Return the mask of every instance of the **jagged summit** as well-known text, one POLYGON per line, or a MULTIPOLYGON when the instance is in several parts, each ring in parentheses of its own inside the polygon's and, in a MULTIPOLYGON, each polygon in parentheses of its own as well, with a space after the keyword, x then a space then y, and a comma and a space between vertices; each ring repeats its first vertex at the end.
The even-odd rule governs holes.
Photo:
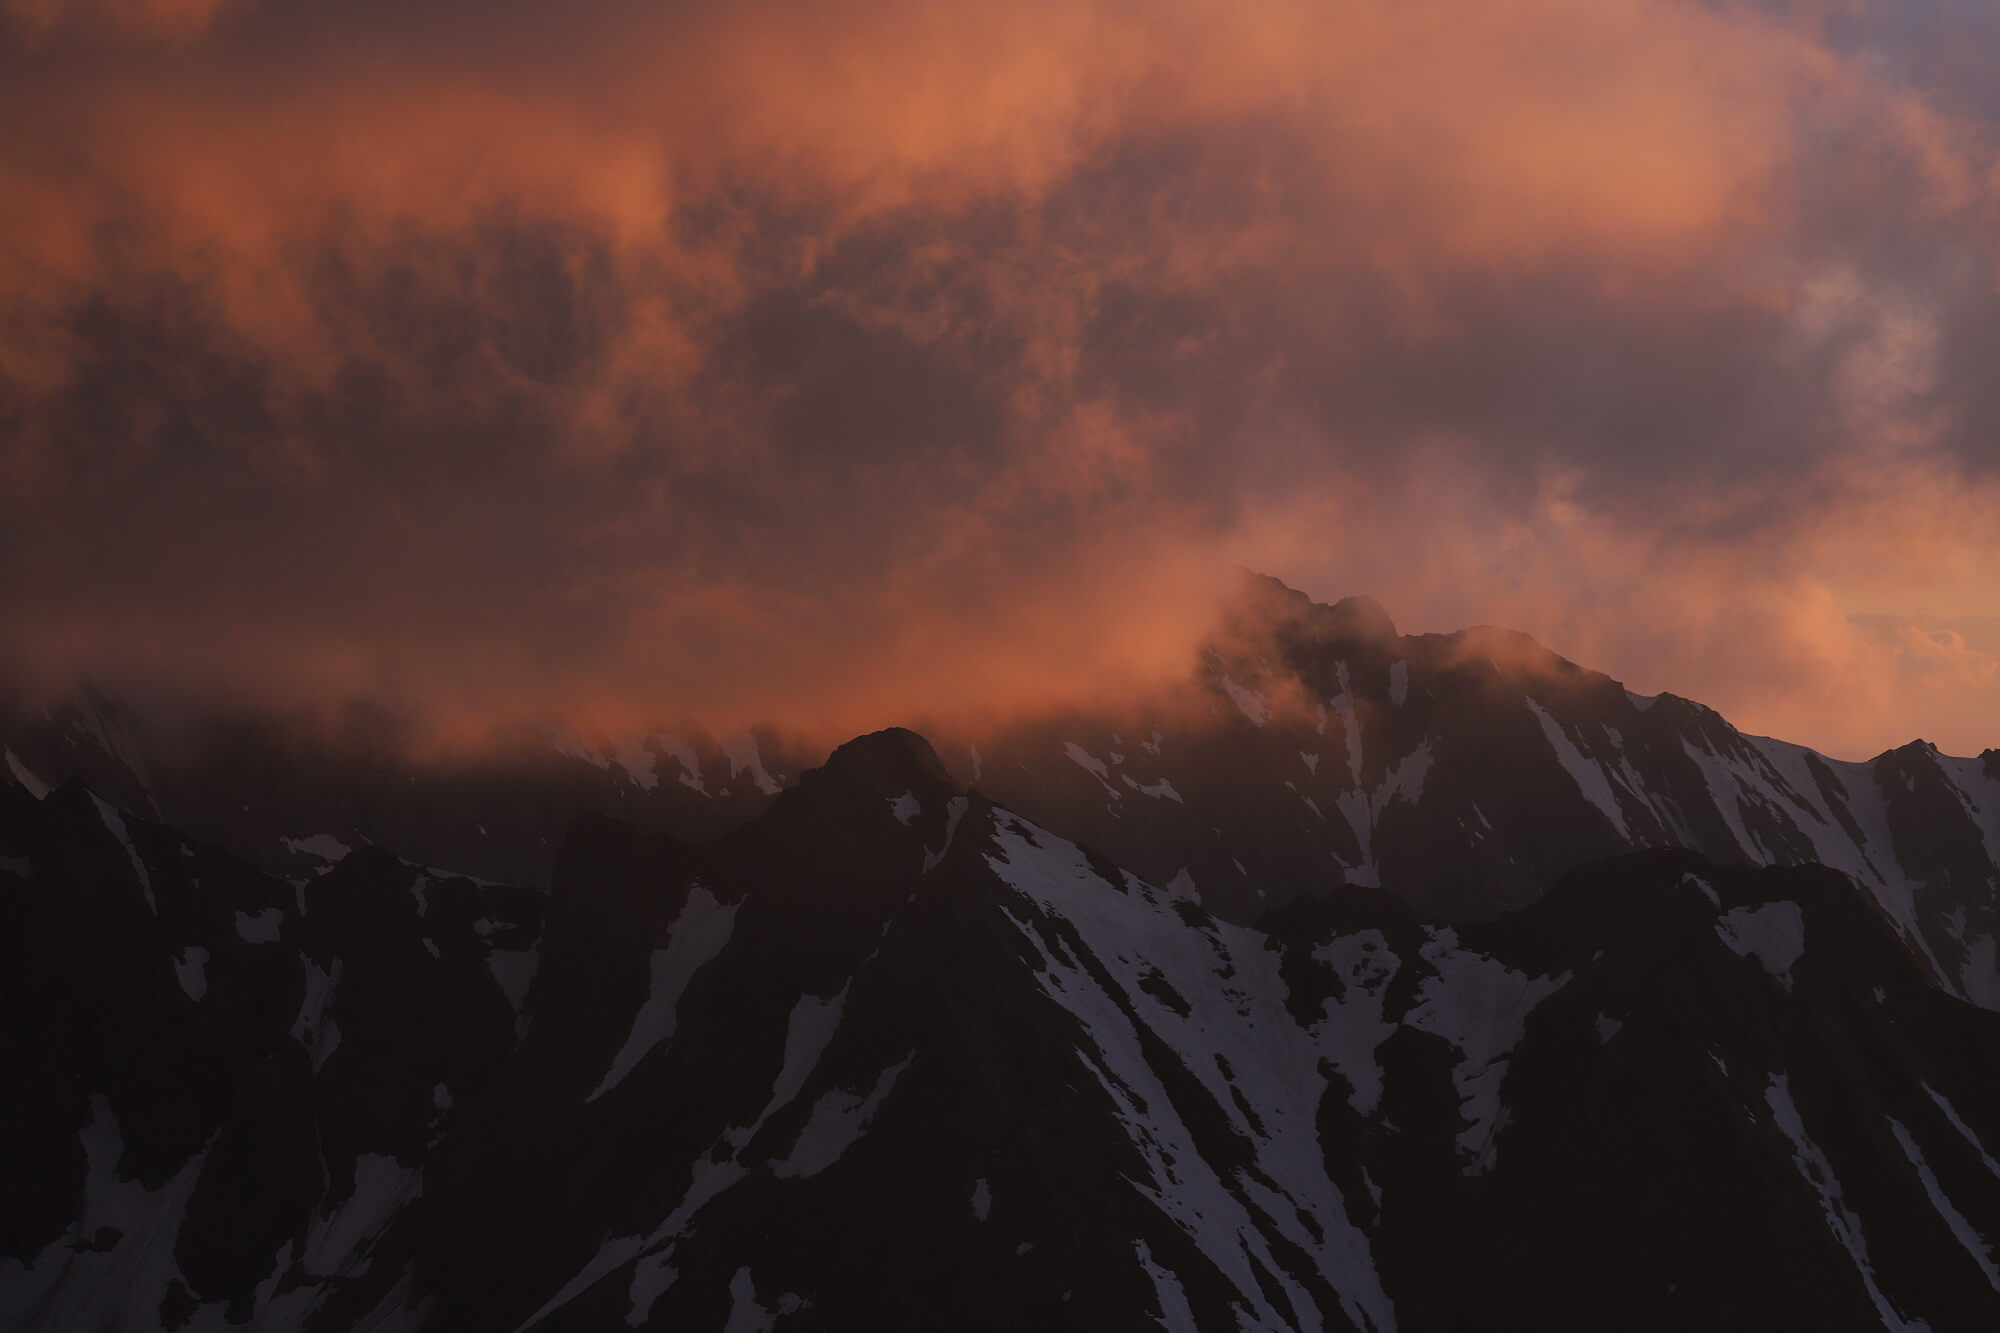
POLYGON ((1366 595, 1356 595, 1341 599, 1331 607, 1327 622, 1334 629, 1335 637, 1377 642, 1391 641, 1400 637, 1397 627, 1387 611, 1376 599, 1366 595))
POLYGON ((900 727, 891 727, 851 739, 835 749, 818 771, 877 789, 914 787, 941 788, 949 795, 961 795, 963 790, 947 769, 929 740, 915 731, 900 727))
POLYGON ((1238 612, 1268 619, 1273 627, 1289 627, 1324 640, 1389 644, 1400 637, 1394 621, 1379 601, 1369 595, 1351 595, 1329 605, 1316 602, 1306 593, 1292 587, 1275 576, 1244 570, 1238 612))

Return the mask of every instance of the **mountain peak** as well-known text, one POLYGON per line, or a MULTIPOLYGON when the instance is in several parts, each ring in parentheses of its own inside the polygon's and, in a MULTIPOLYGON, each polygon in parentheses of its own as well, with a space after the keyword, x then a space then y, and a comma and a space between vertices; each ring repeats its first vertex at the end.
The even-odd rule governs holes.
POLYGON ((898 726, 856 737, 835 749, 822 767, 822 771, 878 788, 931 786, 942 785, 957 795, 961 790, 927 739, 917 732, 898 726))
POLYGON ((1293 622, 1309 627, 1314 636, 1328 639, 1373 642, 1391 641, 1399 637, 1397 627, 1383 605, 1368 595, 1348 596, 1329 606, 1314 601, 1310 595, 1268 575, 1245 571, 1245 601, 1277 622, 1293 622))
POLYGON ((1373 641, 1394 639, 1400 636, 1396 626, 1384 607, 1372 597, 1365 595, 1356 595, 1341 599, 1330 608, 1330 619, 1336 628, 1339 637, 1373 641))

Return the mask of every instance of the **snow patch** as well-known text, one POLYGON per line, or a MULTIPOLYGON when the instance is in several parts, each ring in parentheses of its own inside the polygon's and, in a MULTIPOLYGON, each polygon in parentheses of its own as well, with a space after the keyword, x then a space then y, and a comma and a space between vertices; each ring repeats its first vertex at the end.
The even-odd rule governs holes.
POLYGON ((757 790, 766 795, 778 795, 783 788, 766 770, 762 762, 757 741, 752 734, 745 732, 725 738, 720 743, 728 760, 731 776, 747 770, 757 790))
POLYGON ((1151 1280, 1160 1306, 1159 1324, 1167 1333, 1200 1333, 1200 1329, 1185 1293, 1174 1272, 1154 1261, 1145 1240, 1139 1239, 1134 1242, 1136 1255, 1140 1264, 1151 1280))
POLYGON ((902 824, 909 825, 921 812, 921 804, 912 791, 907 791, 887 802, 892 816, 902 824))
POLYGON ((289 1035, 306 1049, 316 1075, 340 1044, 340 1033, 330 1011, 338 992, 342 969, 341 959, 334 959, 327 970, 323 970, 309 957, 304 962, 305 993, 289 1035))
POLYGON ((198 1153, 158 1190, 147 1191, 137 1179, 120 1180, 118 1170, 124 1140, 106 1097, 90 1097, 91 1121, 79 1132, 86 1164, 80 1197, 80 1219, 23 1267, 12 1259, 0 1260, 0 1327, 11 1329, 151 1329, 159 1327, 158 1310, 170 1282, 180 1274, 172 1252, 207 1153, 198 1153), (106 1226, 122 1234, 107 1252, 86 1245, 106 1226))
POLYGON ((826 999, 804 994, 797 1002, 788 1018, 782 1063, 766 1105, 751 1125, 725 1131, 724 1137, 734 1152, 740 1152, 755 1136, 772 1115, 793 1102, 837 1032, 852 978, 833 997, 826 999))
POLYGON ((105 827, 121 842, 149 908, 157 917, 158 910, 148 871, 136 850, 120 811, 91 792, 91 798, 105 827))
POLYGON ((1738 908, 1719 917, 1715 924, 1716 933, 1725 945, 1740 956, 1753 956, 1789 992, 1793 986, 1791 970, 1805 951, 1805 935, 1802 909, 1796 902, 1781 899, 1756 908, 1738 908))
POLYGON ((740 1267, 733 1277, 729 1289, 732 1302, 731 1311, 722 1333, 768 1333, 775 1325, 774 1312, 767 1310, 758 1303, 753 1279, 749 1267, 740 1267))
POLYGON ((1747 804, 1795 823, 1784 812, 1783 805, 1799 803, 1780 801, 1781 795, 1769 780, 1770 776, 1782 777, 1774 772, 1770 775, 1760 774, 1715 753, 1683 736, 1681 742, 1683 751, 1703 772, 1704 782, 1711 800, 1743 855, 1764 864, 1774 864, 1784 860, 1743 822, 1743 808, 1747 804))
POLYGON ((698 794, 706 795, 698 757, 692 748, 671 735, 661 734, 655 738, 662 753, 675 760, 682 770, 678 781, 698 794))
POLYGON ((284 918, 283 909, 272 907, 255 913, 235 912, 235 928, 239 938, 250 944, 272 944, 280 941, 284 918))
POLYGON ((1971 941, 1967 946, 1967 961, 1960 975, 1961 989, 1968 1000, 1987 1009, 2000 1009, 2000 941, 1990 934, 1971 941))
POLYGON ((734 1160, 718 1161, 709 1153, 695 1160, 690 1187, 673 1210, 648 1236, 607 1237, 596 1255, 547 1302, 514 1331, 524 1333, 627 1262, 647 1253, 639 1266, 642 1271, 652 1269, 644 1288, 636 1272, 632 1289, 634 1304, 625 1321, 632 1327, 644 1323, 652 1303, 675 1279, 669 1264, 674 1254, 671 1243, 665 1251, 651 1254, 655 1247, 679 1237, 698 1211, 749 1173, 734 1160), (652 1292, 642 1313, 638 1302, 649 1288, 652 1292))
POLYGON ((672 1250, 665 1250, 641 1257, 635 1264, 634 1273, 628 1292, 630 1308, 624 1322, 631 1327, 642 1327, 650 1318, 652 1308, 677 1279, 678 1272, 670 1263, 672 1250))
POLYGON ((1110 781, 1108 765, 1097 759, 1085 748, 1073 741, 1065 741, 1064 752, 1070 760, 1094 776, 1114 798, 1122 798, 1122 792, 1110 781))
POLYGON ((1430 740, 1425 740, 1412 752, 1400 760, 1369 799, 1368 809, 1371 816, 1377 819, 1394 801, 1403 800, 1414 807, 1421 800, 1427 775, 1433 764, 1433 759, 1430 740))
POLYGON ((567 755, 572 759, 579 759, 597 769, 610 769, 612 763, 567 727, 560 725, 551 725, 542 729, 542 735, 548 736, 548 745, 559 755, 567 755))
POLYGON ((1877 1285, 1858 1217, 1846 1205, 1840 1185, 1825 1154, 1809 1136, 1789 1089, 1787 1076, 1773 1074, 1765 1096, 1777 1126, 1792 1143, 1795 1166, 1803 1178, 1817 1191, 1830 1230, 1847 1250, 1885 1327, 1891 1330, 1928 1329, 1921 1321, 1907 1321, 1890 1303, 1877 1285))
POLYGON ((659 780, 654 752, 646 748, 641 738, 632 738, 621 743, 616 751, 615 758, 618 765, 626 774, 629 779, 643 790, 650 791, 657 787, 659 780))
POLYGON ((901 1075, 914 1060, 914 1052, 898 1064, 882 1072, 864 1098, 840 1088, 829 1091, 817 1101, 788 1158, 772 1163, 773 1173, 780 1178, 811 1177, 831 1166, 862 1136, 901 1075))
POLYGON ((1363 754, 1362 739, 1357 710, 1353 700, 1348 665, 1343 660, 1335 665, 1341 693, 1329 702, 1341 722, 1351 782, 1358 786, 1361 780, 1363 754))
POLYGON ((210 958, 209 951, 199 946, 188 946, 175 961, 177 981, 190 1000, 198 1002, 204 997, 207 987, 206 966, 210 958))
MULTIPOLYGON (((648 1243, 648 1238, 639 1236, 607 1237, 594 1257, 547 1302, 516 1329, 515 1333, 523 1333, 591 1287, 614 1270, 638 1256, 648 1243)), ((628 1314, 627 1324, 635 1326, 644 1320, 628 1314)), ((661 1290, 673 1280, 669 1277, 661 1290)))
POLYGON ((957 827, 969 809, 969 798, 959 796, 950 798, 947 805, 947 823, 943 843, 935 853, 926 847, 923 873, 927 874, 944 860, 951 847, 957 827))
POLYGON ((1226 673, 1221 680, 1225 691, 1245 717, 1258 727, 1264 726, 1270 717, 1269 704, 1263 696, 1234 682, 1226 673))
POLYGON ((1632 837, 1619 803, 1602 767, 1585 756, 1572 741, 1560 723, 1533 697, 1525 697, 1527 707, 1533 712, 1558 760, 1577 786, 1581 795, 1604 815, 1622 839, 1629 842, 1632 837))
POLYGON ((1376 1056, 1377 1049, 1400 1025, 1385 1018, 1388 985, 1398 970, 1399 960, 1380 931, 1371 929, 1336 937, 1314 950, 1314 958, 1332 967, 1343 986, 1340 998, 1327 1000, 1329 1017, 1315 1028, 1324 1054, 1350 1086, 1350 1106, 1364 1117, 1375 1113, 1383 1091, 1383 1073, 1376 1056))
POLYGON ((646 1054, 670 1039, 677 1025, 677 1005, 695 971, 722 952, 732 934, 734 919, 740 904, 721 905, 704 885, 691 885, 686 902, 669 931, 668 948, 653 951, 649 961, 650 975, 648 996, 634 1016, 632 1028, 603 1079, 585 1101, 592 1103, 619 1085, 646 1054))
POLYGON ((490 950, 486 960, 491 973, 514 1013, 517 1040, 525 1034, 527 1023, 527 1001, 532 982, 539 968, 539 952, 535 949, 519 951, 490 950))
POLYGON ((991 1193, 986 1179, 982 1177, 976 1181, 971 1197, 971 1209, 977 1221, 984 1222, 989 1218, 991 1206, 991 1193))
POLYGON ((1923 1090, 1958 1132, 1979 1155, 1986 1168, 1996 1179, 2000 1179, 2000 1165, 1986 1149, 1976 1134, 1957 1113, 1955 1109, 1945 1097, 1930 1087, 1927 1083, 1922 1083, 1923 1090))
POLYGON ((1977 1231, 1950 1201, 1908 1130, 1892 1118, 1889 1122, 1893 1133, 1919 1177, 1933 1206, 1960 1244, 1973 1259, 1995 1291, 2000 1293, 2000 1267, 1996 1267, 1994 1254, 1977 1231))
POLYGON ((600 769, 608 769, 611 761, 587 744, 565 725, 553 724, 544 727, 544 732, 551 746, 556 752, 565 756, 580 759, 600 769))
POLYGON ((1279 1241, 1310 1258, 1339 1302, 1346 1323, 1389 1331, 1395 1322, 1366 1238, 1348 1217, 1339 1186, 1328 1177, 1317 1137, 1317 1112, 1328 1085, 1319 1068, 1320 1041, 1287 1013, 1276 953, 1256 931, 1218 921, 1190 927, 1167 892, 1128 878, 1125 893, 1111 890, 1075 845, 1017 819, 998 827, 988 864, 1022 899, 1006 912, 1042 965, 1035 975, 1044 996, 1067 1011, 1079 1025, 1078 1068, 1096 1081, 1145 1166, 1129 1183, 1187 1235, 1231 1286, 1247 1327, 1313 1327, 1341 1321, 1273 1255, 1279 1241), (1253 1157, 1250 1167, 1219 1175, 1192 1127, 1219 1112, 1253 1157), (1181 1060, 1189 1079, 1172 1095, 1146 1053, 1152 1040, 1181 1060), (1164 982, 1181 1003, 1157 1003, 1146 992, 1164 982), (1178 1100, 1197 1098, 1200 1118, 1191 1121, 1178 1100), (1268 1294, 1258 1270, 1276 1282, 1281 1295, 1268 1294), (1280 1316, 1272 1301, 1288 1303, 1296 1314, 1280 1316), (1036 925, 1037 912, 1054 923, 1052 932, 1036 925))
POLYGON ((11 749, 5 749, 6 765, 16 781, 22 786, 37 800, 46 799, 52 788, 31 771, 14 753, 11 749))
POLYGON ((1407 661, 1399 660, 1391 664, 1389 671, 1389 693, 1392 704, 1399 708, 1407 702, 1409 683, 1409 675, 1407 661))
POLYGON ((1443 1038, 1464 1056, 1451 1072, 1467 1125, 1457 1138, 1460 1149, 1471 1156, 1465 1174, 1479 1175, 1492 1166, 1502 1114, 1501 1092, 1512 1051, 1524 1035, 1526 1020, 1538 1005, 1566 984, 1571 975, 1533 977, 1510 969, 1496 959, 1460 947, 1455 929, 1439 928, 1419 955, 1437 971, 1421 985, 1417 1004, 1403 1019, 1407 1025, 1443 1038))
POLYGON ((297 839, 281 837, 279 841, 290 852, 296 855, 303 855, 323 862, 327 868, 338 863, 350 853, 351 848, 334 835, 327 833, 320 833, 297 839))
POLYGON ((329 1215, 315 1215, 309 1231, 302 1263, 306 1272, 315 1276, 356 1275, 367 1272, 367 1252, 386 1229, 400 1209, 423 1196, 421 1167, 403 1167, 392 1155, 362 1154, 356 1160, 353 1194, 329 1215))

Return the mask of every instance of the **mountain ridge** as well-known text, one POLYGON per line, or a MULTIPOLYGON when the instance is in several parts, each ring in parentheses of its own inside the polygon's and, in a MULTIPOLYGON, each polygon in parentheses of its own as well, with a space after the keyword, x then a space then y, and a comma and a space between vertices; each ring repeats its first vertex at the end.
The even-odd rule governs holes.
MULTIPOLYGON (((1867 886, 1956 992, 2000 1004, 2000 750, 1959 759, 1917 740, 1864 762, 1837 761, 1783 741, 1741 734, 1713 709, 1669 693, 1643 697, 1515 632, 1477 627, 1447 635, 1399 635, 1385 608, 1362 596, 1323 606, 1272 578, 1248 577, 1187 681, 1105 708, 1025 718, 977 733, 934 733, 937 782, 976 787, 998 802, 1239 923, 1331 884, 1382 884, 1443 920, 1477 920, 1529 902, 1568 869, 1646 846, 1687 846, 1723 863, 1832 865, 1867 886)), ((586 811, 618 815, 696 842, 743 826, 814 762, 770 734, 728 741, 668 732, 595 749, 549 732, 541 758, 461 776, 405 771, 379 756, 352 770, 331 759, 266 754, 211 791, 200 786, 220 765, 202 760, 180 775, 133 739, 138 731, 95 706, 90 716, 43 724, 36 754, 71 752, 70 767, 125 775, 106 789, 114 801, 143 809, 156 788, 180 822, 281 874, 310 877, 351 846, 381 842, 416 860, 507 882, 542 882, 568 823, 586 811)), ((0 728, 10 762, 25 769, 18 729, 0 728)))
POLYGON ((1873 896, 1824 868, 1720 866, 1688 850, 1656 849, 1577 869, 1535 902, 1487 923, 1442 924, 1379 888, 1333 886, 1237 926, 973 792, 939 782, 926 747, 887 732, 802 780, 746 828, 697 845, 601 817, 576 822, 548 895, 448 878, 376 850, 294 885, 68 787, 41 801, 13 783, 0 798, 0 910, 7 914, 0 1027, 20 1077, 5 1094, 10 1150, 52 1172, 0 1265, 0 1312, 20 1328, 772 1328, 1167 1328, 1740 1327, 1984 1327, 2000 1309, 1986 1236, 2000 1234, 2000 1101, 2000 1017, 1948 996, 1873 896), (222 1070, 191 1104, 182 1069, 222 1070))

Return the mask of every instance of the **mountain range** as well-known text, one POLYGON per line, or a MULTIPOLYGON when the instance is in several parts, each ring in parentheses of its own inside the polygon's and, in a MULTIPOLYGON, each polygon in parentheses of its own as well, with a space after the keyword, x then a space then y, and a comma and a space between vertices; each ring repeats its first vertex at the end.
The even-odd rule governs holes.
POLYGON ((169 742, 143 714, 99 697, 0 718, 0 1039, 5 1045, 0 1324, 25 1329, 920 1329, 1993 1328, 2000 1319, 2000 752, 1956 759, 1918 742, 1859 764, 1743 733, 1692 700, 1641 696, 1503 630, 1405 636, 1366 598, 1325 606, 1263 579, 1249 583, 1185 682, 1104 710, 1021 719, 971 735, 883 730, 815 756, 770 731, 717 740, 688 725, 617 739, 541 727, 456 768, 405 759, 388 720, 362 715, 337 746, 251 716, 207 722, 169 742))

